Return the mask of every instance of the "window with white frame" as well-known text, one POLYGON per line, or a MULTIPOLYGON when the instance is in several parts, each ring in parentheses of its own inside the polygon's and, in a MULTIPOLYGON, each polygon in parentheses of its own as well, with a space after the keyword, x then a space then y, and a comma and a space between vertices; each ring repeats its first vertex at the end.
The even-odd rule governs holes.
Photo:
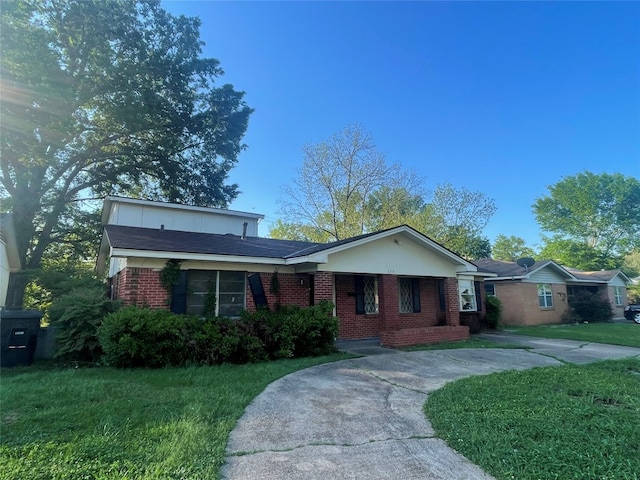
POLYGON ((476 297, 474 281, 471 279, 459 279, 458 282, 460 302, 460 311, 477 311, 476 297))
POLYGON ((618 286, 617 285, 614 289, 615 305, 619 306, 623 305, 623 296, 622 287, 618 286))
POLYGON ((549 307, 553 307, 553 300, 551 284, 538 284, 537 287, 539 306, 544 308, 549 307))

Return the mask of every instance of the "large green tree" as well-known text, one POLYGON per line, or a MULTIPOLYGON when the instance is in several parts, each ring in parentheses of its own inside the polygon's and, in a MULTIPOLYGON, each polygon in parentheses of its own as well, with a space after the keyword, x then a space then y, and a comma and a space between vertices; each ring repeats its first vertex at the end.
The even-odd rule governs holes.
POLYGON ((402 200, 420 198, 420 178, 397 164, 388 163, 383 153, 378 150, 370 134, 358 125, 351 125, 326 140, 316 144, 310 144, 303 147, 303 162, 296 178, 292 179, 292 185, 283 186, 285 196, 280 202, 284 219, 270 230, 270 236, 282 238, 304 238, 315 241, 339 240, 377 229, 392 221, 402 223, 402 210, 407 204, 402 200), (397 194, 399 201, 382 205, 382 200, 393 198, 397 194))
POLYGON ((286 197, 281 201, 281 213, 285 216, 271 227, 269 235, 274 238, 328 242, 406 224, 422 232, 451 250, 468 259, 490 256, 490 242, 481 233, 496 209, 494 201, 480 192, 473 192, 463 187, 457 188, 448 183, 439 185, 428 197, 423 191, 421 179, 414 173, 403 168, 398 164, 389 164, 382 153, 377 149, 370 134, 358 125, 346 128, 325 141, 303 147, 304 161, 292 185, 282 187, 286 197))
POLYGON ((508 237, 505 235, 498 235, 495 240, 492 249, 492 258, 496 260, 503 261, 512 262, 516 261, 520 258, 527 257, 535 257, 536 253, 534 249, 527 246, 525 240, 520 237, 512 235, 508 237))
MULTIPOLYGON (((223 207, 239 194, 237 185, 227 183, 228 173, 236 163, 251 110, 243 100, 244 93, 227 84, 218 86, 214 83, 223 73, 217 59, 201 58, 200 19, 169 15, 155 0, 18 0, 2 4, 0 31, 0 85, 1 145, 0 176, 2 209, 13 211, 20 258, 26 270, 38 268, 46 251, 55 244, 67 242, 88 211, 80 207, 80 202, 110 194, 131 194, 177 202, 223 207)), ((11 278, 8 300, 20 304, 26 280, 11 278)))
POLYGON ((471 191, 464 187, 455 187, 449 183, 438 185, 416 221, 416 228, 424 232, 430 237, 456 253, 468 259, 473 259, 489 257, 491 253, 491 246, 489 240, 481 235, 484 229, 495 212, 496 208, 494 200, 479 191, 471 191))
POLYGON ((606 268, 612 264, 611 259, 619 258, 618 264, 624 255, 640 245, 640 181, 632 177, 627 177, 620 174, 596 174, 587 171, 575 175, 564 177, 561 181, 548 187, 550 193, 535 200, 533 210, 541 229, 552 234, 547 240, 543 250, 547 254, 551 251, 560 252, 564 246, 568 248, 563 254, 566 266, 581 268, 590 265, 594 268, 606 268))

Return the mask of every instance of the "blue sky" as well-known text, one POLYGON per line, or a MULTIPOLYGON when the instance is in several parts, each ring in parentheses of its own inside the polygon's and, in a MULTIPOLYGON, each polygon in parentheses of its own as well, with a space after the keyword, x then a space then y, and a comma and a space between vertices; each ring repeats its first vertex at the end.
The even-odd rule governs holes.
POLYGON ((218 58, 226 74, 220 80, 246 92, 246 101, 254 110, 245 139, 247 147, 229 178, 243 191, 231 209, 266 214, 259 233, 266 236, 270 224, 280 217, 278 201, 284 196, 280 186, 290 184, 303 160, 301 146, 321 142, 350 124, 358 123, 370 132, 379 150, 385 153, 389 162, 398 162, 422 176, 427 191, 445 182, 493 197, 498 210, 483 233, 492 241, 499 234, 522 236, 533 247, 542 240, 530 205, 563 177, 584 171, 616 173, 640 178, 640 2, 225 2, 164 0, 163 6, 172 13, 200 17, 204 56, 218 58))

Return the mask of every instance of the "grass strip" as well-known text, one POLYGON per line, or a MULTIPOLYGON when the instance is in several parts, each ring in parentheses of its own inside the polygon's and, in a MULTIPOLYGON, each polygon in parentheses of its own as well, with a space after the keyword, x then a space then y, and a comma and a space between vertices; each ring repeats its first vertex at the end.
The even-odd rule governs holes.
POLYGON ((640 427, 640 358, 584 364, 537 368, 522 372, 510 371, 464 379, 451 383, 430 395, 425 406, 425 412, 439 437, 443 438, 450 446, 499 479, 577 479, 602 479, 637 480, 640 474, 640 457, 636 449, 640 427))
POLYGON ((569 339, 574 340, 635 347, 640 347, 640 325, 633 324, 613 323, 590 323, 588 324, 569 324, 521 327, 509 327, 510 333, 546 338, 569 339))
POLYGON ((319 364, 352 357, 344 353, 324 357, 306 358, 245 365, 225 365, 213 367, 170 368, 155 370, 119 370, 111 368, 53 369, 38 367, 3 369, 0 394, 0 479, 100 479, 218 479, 229 434, 246 407, 269 383, 291 372, 319 364))

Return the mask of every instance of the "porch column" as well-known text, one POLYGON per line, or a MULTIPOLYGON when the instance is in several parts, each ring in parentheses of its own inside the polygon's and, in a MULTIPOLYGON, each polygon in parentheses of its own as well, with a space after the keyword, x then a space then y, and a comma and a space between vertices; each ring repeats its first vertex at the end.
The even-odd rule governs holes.
POLYGON ((398 281, 396 275, 381 275, 378 277, 379 285, 379 309, 382 322, 381 331, 401 330, 401 324, 398 299, 398 281))
POLYGON ((333 278, 333 273, 329 272, 318 272, 314 274, 314 305, 316 305, 322 300, 327 300, 335 304, 333 278))
POLYGON ((444 279, 445 306, 446 312, 446 324, 450 326, 459 326, 460 322, 459 300, 458 285, 457 278, 448 277, 444 279))

